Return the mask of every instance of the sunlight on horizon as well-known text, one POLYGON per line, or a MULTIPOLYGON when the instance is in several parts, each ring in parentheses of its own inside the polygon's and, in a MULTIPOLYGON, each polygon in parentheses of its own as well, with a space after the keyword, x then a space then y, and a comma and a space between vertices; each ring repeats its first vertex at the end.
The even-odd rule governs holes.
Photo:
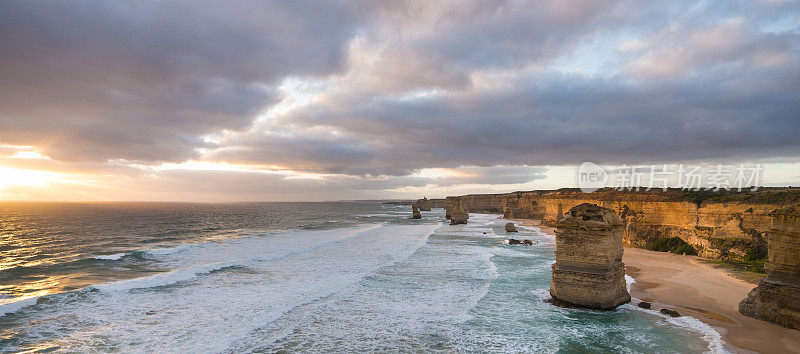
POLYGON ((3 167, 0 167, 0 191, 1 191, 11 186, 19 185, 23 186, 38 187, 44 186, 53 181, 63 176, 61 173, 33 170, 16 169, 3 167))

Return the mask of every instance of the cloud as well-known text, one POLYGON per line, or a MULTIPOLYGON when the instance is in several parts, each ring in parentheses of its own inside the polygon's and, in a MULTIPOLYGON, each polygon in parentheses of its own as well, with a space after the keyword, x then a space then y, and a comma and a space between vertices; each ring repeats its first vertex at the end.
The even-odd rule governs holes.
POLYGON ((608 163, 651 163, 711 159, 737 160, 781 157, 792 159, 800 143, 795 137, 800 131, 800 84, 794 78, 800 76, 800 31, 762 32, 762 25, 797 8, 773 7, 743 3, 703 5, 660 3, 652 10, 628 5, 588 7, 551 5, 555 10, 522 9, 516 2, 485 4, 477 1, 457 10, 444 5, 412 6, 391 17, 388 40, 409 53, 410 65, 404 67, 384 49, 366 57, 359 49, 348 58, 348 71, 338 76, 308 104, 290 110, 262 128, 270 133, 263 139, 240 139, 231 135, 225 144, 236 147, 207 155, 213 159, 300 166, 311 171, 375 175, 404 175, 423 168, 506 165, 559 165, 593 161, 608 163), (558 58, 606 38, 617 66, 597 76, 560 70, 558 58), (437 76, 388 75, 390 84, 382 81, 384 73, 398 67, 425 74, 416 58, 425 57, 434 72, 461 80, 441 79, 425 80, 437 76), (547 24, 544 33, 523 28, 528 22, 547 24), (504 46, 504 37, 512 38, 516 46, 504 46), (568 9, 581 9, 579 14, 562 15, 568 9), (642 9, 645 19, 628 16, 642 9), (639 34, 632 42, 629 33, 639 34))
POLYGON ((356 27, 351 8, 303 1, 281 2, 234 1, 223 4, 212 2, 33 2, 6 2, 0 5, 0 40, 3 44, 0 62, 0 142, 38 145, 52 158, 70 161, 124 159, 152 162, 185 160, 197 156, 195 149, 204 146, 202 135, 222 130, 236 130, 248 127, 256 115, 279 100, 274 87, 291 75, 327 75, 340 69, 348 40, 356 27))
POLYGON ((578 164, 583 161, 611 164, 763 159, 793 161, 800 146, 800 19, 797 2, 591 1, 406 1, 382 2, 231 2, 223 5, 211 2, 108 3, 104 2, 21 2, 0 4, 0 144, 27 145, 50 158, 37 161, 0 161, 6 166, 121 175, 140 184, 145 175, 163 182, 146 182, 164 193, 186 187, 259 195, 259 189, 269 189, 271 194, 341 191, 351 193, 476 184, 518 184, 540 179, 547 172, 534 166, 578 164), (242 164, 273 173, 218 171, 166 171, 152 168, 162 163, 190 161, 242 164), (323 175, 318 179, 286 178, 291 172, 323 175), (425 174, 433 170, 442 172, 434 177, 425 174))

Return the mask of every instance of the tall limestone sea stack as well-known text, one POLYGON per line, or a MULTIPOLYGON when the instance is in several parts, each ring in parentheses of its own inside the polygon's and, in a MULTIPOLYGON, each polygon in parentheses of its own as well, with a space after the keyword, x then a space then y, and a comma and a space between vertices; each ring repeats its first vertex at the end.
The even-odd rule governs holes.
POLYGON ((749 294, 739 305, 740 312, 747 316, 778 324, 782 326, 800 330, 800 203, 787 207, 778 209, 771 213, 772 219, 772 225, 768 233, 768 258, 765 266, 768 274, 749 294))
POLYGON ((621 260, 623 253, 622 239, 623 235, 622 222, 613 210, 588 203, 584 203, 571 208, 557 224, 555 262, 552 267, 553 274, 550 291, 554 303, 603 310, 611 310, 622 304, 629 302, 631 298, 627 290, 624 265, 621 260))
MULTIPOLYGON (((452 206, 450 218, 450 225, 467 224, 468 214, 463 205, 461 200, 459 198, 455 198, 451 200, 452 206)), ((450 197, 447 198, 450 200, 450 197)))

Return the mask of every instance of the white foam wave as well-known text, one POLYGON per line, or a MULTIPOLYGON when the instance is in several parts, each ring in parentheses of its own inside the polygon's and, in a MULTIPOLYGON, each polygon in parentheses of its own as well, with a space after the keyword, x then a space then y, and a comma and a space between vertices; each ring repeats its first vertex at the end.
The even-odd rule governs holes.
POLYGON ((92 286, 95 289, 107 291, 118 291, 143 288, 149 288, 169 285, 184 281, 190 280, 201 274, 205 274, 228 267, 241 266, 243 262, 240 261, 236 262, 222 262, 197 266, 175 270, 150 276, 92 286))
POLYGON ((0 300, 0 317, 16 312, 22 309, 22 308, 36 304, 40 296, 25 298, 20 298, 6 299, 0 300))
POLYGON ((667 321, 672 324, 680 327, 700 333, 705 341, 708 342, 709 353, 729 353, 724 347, 724 342, 721 336, 717 331, 707 324, 695 318, 688 316, 673 318, 667 316, 667 321))
MULTIPOLYGON (((47 301, 41 310, 31 314, 33 320, 59 317, 58 322, 42 320, 24 330, 30 337, 57 336, 63 340, 64 346, 77 351, 91 351, 99 346, 112 346, 122 351, 180 351, 221 352, 292 310, 348 289, 379 270, 406 260, 427 242, 429 235, 442 225, 434 224, 400 225, 384 223, 346 229, 309 231, 278 237, 244 239, 199 245, 158 256, 160 263, 178 266, 174 270, 148 277, 100 285, 92 288, 101 290, 87 292, 90 301, 71 297, 77 301, 47 301), (191 279, 185 286, 167 288, 156 291, 126 291, 132 289, 157 287, 191 279), (232 266, 243 266, 252 271, 217 272, 213 271, 232 266), (81 328, 77 331, 63 332, 65 328, 81 328), (110 328, 100 324, 114 323, 110 328), (201 278, 196 274, 211 274, 201 278)), ((13 310, 35 303, 34 299, 16 305, 13 310)))
POLYGON ((625 273, 626 286, 628 293, 629 291, 630 293, 632 284, 635 283, 635 279, 632 277, 626 274, 625 273))
MULTIPOLYGON (((690 316, 683 316, 674 318, 651 309, 644 309, 630 303, 623 306, 629 309, 643 311, 663 318, 669 323, 682 328, 699 333, 708 344, 709 353, 729 353, 724 347, 725 342, 722 339, 721 335, 714 328, 699 320, 690 316)), ((626 274, 625 276, 628 293, 630 292, 632 284, 636 282, 636 279, 626 274)), ((632 298, 635 301, 641 301, 640 299, 632 298)))
POLYGON ((125 256, 129 254, 127 253, 116 253, 118 254, 104 255, 96 255, 92 258, 102 260, 119 260, 125 256))
MULTIPOLYGON (((252 250, 240 249, 233 254, 235 259, 185 267, 147 277, 143 277, 92 286, 100 290, 117 291, 164 286, 190 280, 198 275, 206 274, 224 268, 249 265, 255 262, 263 262, 287 257, 291 255, 315 250, 330 244, 335 243, 378 227, 382 224, 373 224, 344 231, 338 230, 338 234, 342 235, 343 237, 311 244, 310 246, 269 253, 269 250, 259 247, 254 248, 257 252, 253 254, 252 250)), ((201 243, 203 244, 189 245, 155 252, 147 251, 151 254, 166 255, 173 255, 192 247, 198 248, 207 258, 208 252, 217 253, 228 245, 217 243, 201 243)), ((239 243, 253 241, 245 239, 233 240, 237 248, 239 243)), ((256 242, 265 240, 256 238, 256 242)), ((337 233, 326 232, 331 235, 337 233)))

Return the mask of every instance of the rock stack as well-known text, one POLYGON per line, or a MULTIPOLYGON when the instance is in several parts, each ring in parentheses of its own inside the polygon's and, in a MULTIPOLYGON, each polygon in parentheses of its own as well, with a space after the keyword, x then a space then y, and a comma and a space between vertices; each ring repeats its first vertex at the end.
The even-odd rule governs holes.
POLYGON ((772 225, 768 233, 768 258, 765 265, 768 275, 748 295, 739 305, 740 312, 747 316, 774 323, 786 327, 800 330, 800 203, 771 212, 772 225))
POLYGON ((622 304, 629 302, 631 298, 627 290, 625 278, 625 268, 622 262, 623 249, 622 242, 623 233, 622 222, 614 211, 594 204, 584 203, 571 208, 557 224, 555 262, 552 267, 553 274, 550 291, 554 303, 603 310, 611 310, 622 304))
POLYGON ((417 204, 412 204, 412 219, 421 219, 421 214, 417 204))
POLYGON ((450 217, 450 225, 467 224, 468 214, 463 206, 461 201, 457 198, 453 198, 451 201, 452 205, 452 209, 450 217))

